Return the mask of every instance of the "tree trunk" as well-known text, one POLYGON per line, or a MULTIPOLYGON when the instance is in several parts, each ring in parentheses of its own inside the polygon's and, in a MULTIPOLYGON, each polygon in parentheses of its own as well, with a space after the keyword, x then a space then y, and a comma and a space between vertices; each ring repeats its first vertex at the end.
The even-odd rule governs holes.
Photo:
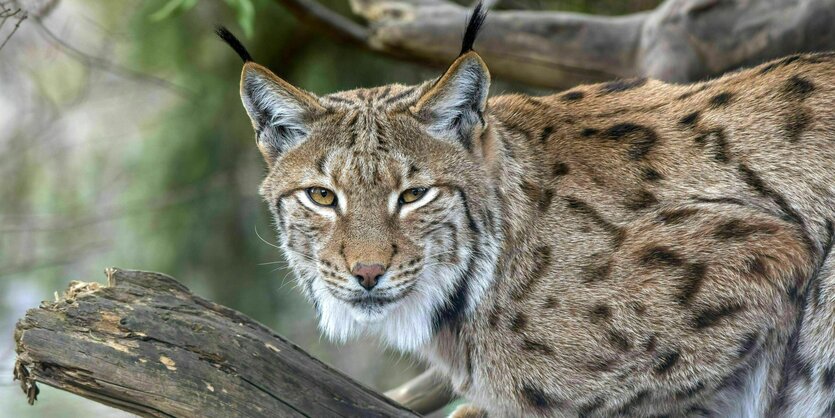
POLYGON ((107 269, 108 284, 72 282, 64 297, 31 310, 17 324, 15 334, 18 357, 14 375, 33 404, 38 394, 36 383, 43 383, 138 415, 154 417, 274 417, 278 416, 349 417, 418 417, 416 413, 365 387, 321 362, 260 324, 236 311, 195 296, 184 286, 168 276, 148 272, 107 269))

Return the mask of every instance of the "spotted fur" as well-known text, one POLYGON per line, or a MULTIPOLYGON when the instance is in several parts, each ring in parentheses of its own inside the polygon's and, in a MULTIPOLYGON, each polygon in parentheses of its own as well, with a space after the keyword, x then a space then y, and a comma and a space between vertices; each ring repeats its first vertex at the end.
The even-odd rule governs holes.
POLYGON ((460 416, 610 416, 835 417, 835 226, 835 55, 802 54, 694 85, 672 85, 644 79, 577 87, 568 92, 542 97, 507 95, 487 99, 488 72, 479 56, 467 48, 442 77, 416 86, 389 85, 316 97, 293 87, 252 61, 245 64, 241 91, 270 171, 260 189, 274 215, 283 246, 303 292, 317 306, 322 332, 339 342, 368 333, 399 349, 418 354, 475 406, 460 408, 460 416), (350 273, 353 263, 370 261, 384 264, 387 271, 372 293, 362 289, 350 273), (316 186, 334 190, 340 204, 327 211, 305 200, 303 189, 316 186), (428 195, 414 207, 396 204, 398 194, 411 187, 429 187, 428 195))

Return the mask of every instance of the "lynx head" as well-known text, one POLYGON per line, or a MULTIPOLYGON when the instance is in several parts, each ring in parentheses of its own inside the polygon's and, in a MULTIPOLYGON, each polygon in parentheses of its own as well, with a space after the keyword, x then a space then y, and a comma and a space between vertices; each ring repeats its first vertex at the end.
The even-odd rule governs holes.
POLYGON ((270 169, 259 190, 272 211, 283 248, 301 288, 317 309, 322 331, 339 342, 367 331, 379 335, 388 343, 404 350, 417 349, 445 324, 467 314, 486 286, 497 250, 498 221, 492 216, 497 205, 486 180, 488 174, 484 159, 490 136, 483 115, 486 107, 490 77, 483 60, 469 48, 484 17, 478 6, 469 24, 462 53, 441 78, 415 86, 390 85, 371 89, 360 89, 319 97, 290 85, 264 67, 252 62, 248 54, 230 34, 221 30, 220 35, 240 53, 245 62, 241 84, 241 96, 256 133, 257 145, 270 169))

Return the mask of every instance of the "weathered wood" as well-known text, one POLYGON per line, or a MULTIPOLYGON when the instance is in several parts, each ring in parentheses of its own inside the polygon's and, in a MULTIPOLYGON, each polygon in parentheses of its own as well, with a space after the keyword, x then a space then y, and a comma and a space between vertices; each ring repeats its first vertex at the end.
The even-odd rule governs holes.
MULTIPOLYGON (((651 11, 613 17, 550 11, 496 11, 490 13, 483 32, 476 43, 476 49, 485 59, 493 74, 529 84, 555 88, 568 88, 578 84, 620 78, 644 76, 671 82, 687 82, 718 75, 736 68, 752 65, 792 53, 835 50, 835 0, 667 0, 651 11)), ((365 26, 338 18, 313 0, 276 0, 301 20, 333 38, 391 56, 438 65, 448 65, 458 52, 466 18, 470 10, 448 0, 350 0, 353 11, 369 23, 365 26)))
POLYGON ((37 383, 47 384, 142 416, 161 417, 274 417, 278 416, 347 417, 414 417, 418 415, 384 396, 365 387, 321 362, 260 324, 236 311, 195 296, 184 286, 168 276, 148 272, 107 269, 108 285, 73 282, 63 297, 54 302, 44 302, 38 309, 31 309, 17 325, 15 333, 18 357, 15 374, 32 403, 37 397, 37 383))

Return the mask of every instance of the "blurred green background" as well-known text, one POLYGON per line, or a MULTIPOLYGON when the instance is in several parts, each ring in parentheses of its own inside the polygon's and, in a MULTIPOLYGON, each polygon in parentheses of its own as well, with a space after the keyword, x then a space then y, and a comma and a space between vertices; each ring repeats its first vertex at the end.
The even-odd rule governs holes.
MULTIPOLYGON (((22 4, 31 14, 0 53, 0 406, 0 417, 128 416, 120 412, 44 386, 35 407, 28 406, 19 387, 11 381, 14 352, 12 336, 15 321, 28 309, 64 289, 70 280, 103 281, 103 268, 113 266, 165 272, 178 278, 200 295, 237 309, 267 325, 324 361, 375 389, 388 389, 421 371, 420 363, 384 349, 375 341, 357 341, 338 347, 319 337, 312 308, 299 296, 279 252, 271 246, 275 239, 267 209, 255 193, 265 168, 255 146, 252 131, 237 94, 241 61, 211 33, 215 24, 222 23, 240 35, 258 61, 297 86, 320 94, 393 82, 414 83, 436 76, 440 70, 398 62, 336 43, 295 21, 275 0, 158 0, 150 1, 34 0, 22 4)), ((611 15, 652 8, 658 0, 521 0, 502 3, 507 8, 568 10, 611 15)), ((530 87, 497 81, 492 92, 533 91, 530 87)), ((350 17, 347 0, 325 0, 324 4, 350 17)))

